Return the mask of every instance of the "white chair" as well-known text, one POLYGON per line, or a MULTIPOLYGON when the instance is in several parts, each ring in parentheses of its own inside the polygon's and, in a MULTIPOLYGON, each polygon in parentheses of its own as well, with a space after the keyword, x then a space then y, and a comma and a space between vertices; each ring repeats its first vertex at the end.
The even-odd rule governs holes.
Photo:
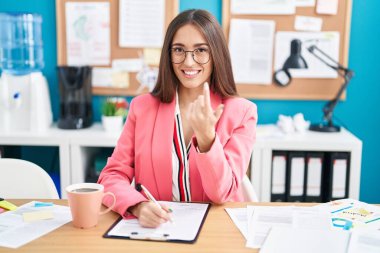
POLYGON ((31 162, 19 159, 1 158, 0 161, 0 197, 8 199, 59 199, 58 193, 53 181, 46 171, 37 165, 31 162))
POLYGON ((248 202, 258 202, 258 198, 256 193, 250 180, 246 174, 243 178, 242 184, 243 190, 244 200, 248 202))

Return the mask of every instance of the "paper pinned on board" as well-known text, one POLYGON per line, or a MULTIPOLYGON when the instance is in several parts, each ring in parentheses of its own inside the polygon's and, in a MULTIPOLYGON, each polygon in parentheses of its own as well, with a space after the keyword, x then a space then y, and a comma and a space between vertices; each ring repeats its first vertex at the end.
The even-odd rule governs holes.
POLYGON ((66 2, 66 10, 65 14, 66 22, 67 65, 73 66, 94 65, 108 65, 110 62, 110 2, 66 2))
POLYGON ((273 49, 275 25, 275 21, 265 20, 232 19, 230 25, 229 45, 231 56, 233 70, 235 81, 242 84, 251 84, 270 85, 272 82, 272 69, 273 49))
POLYGON ((323 20, 321 18, 317 18, 308 16, 298 16, 298 14, 295 18, 295 30, 299 31, 303 31, 320 32, 322 29, 323 20))
POLYGON ((315 45, 336 61, 339 62, 339 50, 340 36, 339 32, 277 32, 276 36, 276 40, 274 69, 277 70, 282 68, 285 61, 290 55, 290 47, 292 39, 297 39, 301 40, 302 44, 301 54, 307 63, 308 67, 307 69, 291 69, 289 70, 293 78, 337 78, 338 76, 337 72, 324 64, 307 50, 307 46, 315 45))
POLYGON ((154 66, 158 66, 160 61, 161 53, 161 49, 153 48, 144 48, 143 52, 144 58, 144 60, 145 64, 154 66))
POLYGON ((339 1, 337 0, 318 0, 316 8, 316 12, 319 14, 336 15, 338 12, 339 5, 339 1))
POLYGON ((315 0, 296 0, 295 3, 296 7, 311 7, 315 6, 315 0))
POLYGON ((140 0, 136 1, 126 0, 119 0, 119 47, 140 48, 150 47, 157 48, 161 48, 164 36, 165 6, 165 0, 140 0))
POLYGON ((290 15, 295 14, 295 0, 270 0, 272 1, 264 0, 231 0, 231 14, 245 14, 268 15, 290 15))
POLYGON ((111 86, 112 80, 112 68, 93 67, 92 70, 92 86, 95 87, 107 87, 111 86))
POLYGON ((114 71, 119 71, 136 72, 140 71, 143 67, 144 65, 144 61, 140 58, 132 58, 128 59, 116 59, 112 61, 112 67, 114 71))

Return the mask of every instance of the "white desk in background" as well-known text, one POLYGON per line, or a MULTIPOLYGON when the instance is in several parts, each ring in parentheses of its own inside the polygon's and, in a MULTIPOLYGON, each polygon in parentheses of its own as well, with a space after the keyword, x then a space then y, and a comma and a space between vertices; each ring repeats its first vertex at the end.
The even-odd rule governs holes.
MULTIPOLYGON (((254 146, 250 171, 251 179, 261 202, 270 201, 272 150, 303 151, 340 152, 349 152, 351 156, 350 169, 349 198, 359 199, 362 146, 362 142, 356 137, 348 131, 344 129, 338 133, 321 133, 308 131, 303 134, 298 134, 280 135, 274 126, 261 126, 259 125, 257 129, 257 140, 254 146)), ((103 129, 100 123, 95 123, 89 128, 78 130, 66 130, 58 129, 55 125, 45 133, 37 133, 23 132, 11 133, 0 133, 0 146, 5 145, 28 146, 55 146, 59 148, 61 192, 64 199, 66 196, 64 190, 67 185, 85 181, 86 169, 93 159, 95 154, 102 148, 113 148, 116 144, 119 136, 107 133, 103 129)))

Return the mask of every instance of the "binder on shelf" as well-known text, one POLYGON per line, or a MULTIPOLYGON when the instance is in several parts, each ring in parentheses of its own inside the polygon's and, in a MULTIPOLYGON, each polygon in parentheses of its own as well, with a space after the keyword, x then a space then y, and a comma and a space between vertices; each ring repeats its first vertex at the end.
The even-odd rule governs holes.
POLYGON ((325 179, 327 187, 327 197, 326 201, 334 200, 344 198, 348 198, 349 182, 349 175, 350 167, 349 169, 350 159, 350 154, 347 152, 333 152, 328 154, 328 157, 326 166, 326 179, 325 179))
POLYGON ((271 189, 271 201, 274 202, 285 202, 286 200, 286 191, 287 187, 286 184, 287 156, 287 152, 283 151, 273 151, 272 156, 272 166, 271 189))
POLYGON ((322 180, 323 169, 324 153, 320 152, 308 152, 306 155, 306 166, 305 170, 306 176, 306 180, 305 185, 306 183, 305 200, 307 202, 322 202, 322 191, 323 187, 322 180))
POLYGON ((288 152, 288 174, 287 179, 288 183, 287 200, 289 202, 303 202, 305 198, 305 152, 288 152))

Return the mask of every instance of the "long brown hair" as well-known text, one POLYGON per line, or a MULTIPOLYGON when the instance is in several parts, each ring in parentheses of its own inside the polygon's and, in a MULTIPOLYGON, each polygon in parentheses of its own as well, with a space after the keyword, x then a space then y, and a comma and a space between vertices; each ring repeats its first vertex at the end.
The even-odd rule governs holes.
POLYGON ((213 68, 210 80, 210 89, 223 98, 237 95, 236 85, 234 81, 230 56, 226 41, 221 28, 214 16, 205 10, 192 9, 183 12, 176 16, 169 25, 166 33, 161 55, 157 82, 151 94, 160 99, 161 102, 167 103, 171 102, 175 94, 177 85, 179 85, 179 81, 174 72, 170 58, 170 50, 174 35, 178 29, 187 24, 193 24, 198 28, 205 38, 210 47, 212 60, 213 64, 213 68))

